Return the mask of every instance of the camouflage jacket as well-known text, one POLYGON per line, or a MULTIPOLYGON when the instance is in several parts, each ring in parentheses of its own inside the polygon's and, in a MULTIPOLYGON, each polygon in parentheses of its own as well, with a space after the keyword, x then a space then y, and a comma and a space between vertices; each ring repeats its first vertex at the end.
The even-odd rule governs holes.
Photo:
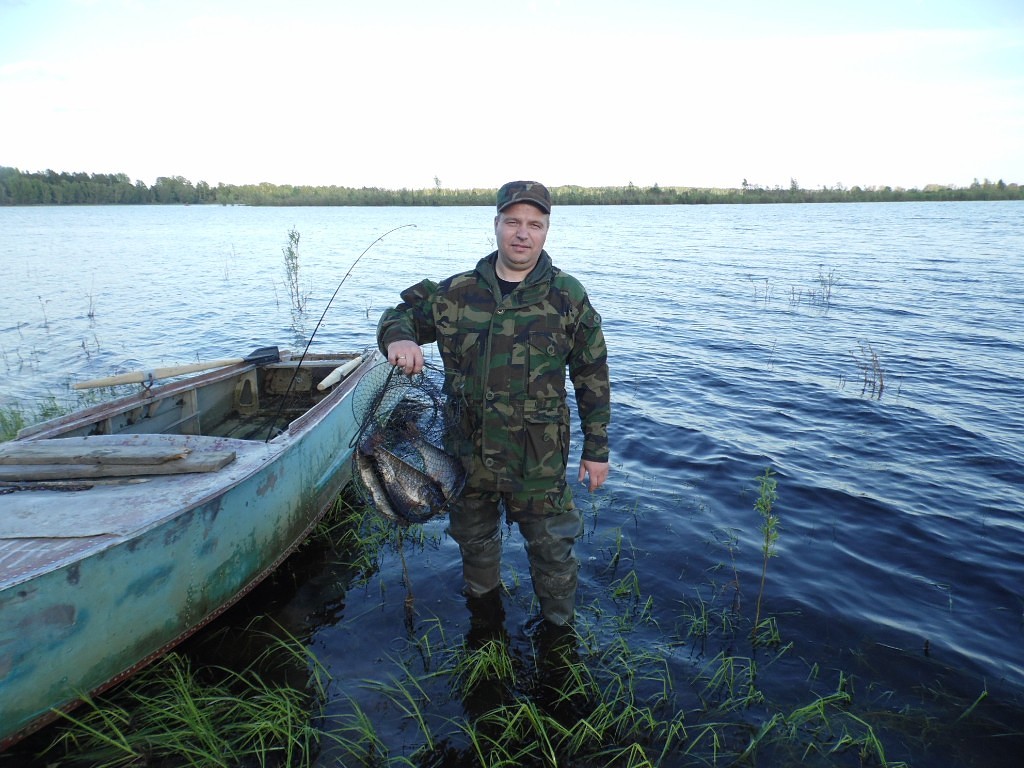
POLYGON ((420 345, 437 342, 445 368, 445 392, 461 414, 462 440, 457 448, 466 467, 468 487, 505 491, 536 490, 555 487, 564 482, 569 448, 569 411, 566 399, 566 366, 573 384, 584 438, 583 459, 608 461, 607 427, 610 417, 610 390, 606 348, 599 314, 594 310, 581 283, 553 265, 547 253, 542 251, 537 267, 503 300, 495 272, 496 252, 481 260, 474 270, 452 276, 438 284, 426 279, 402 292, 403 303, 384 312, 378 325, 377 339, 382 352, 395 340, 413 340, 420 345))

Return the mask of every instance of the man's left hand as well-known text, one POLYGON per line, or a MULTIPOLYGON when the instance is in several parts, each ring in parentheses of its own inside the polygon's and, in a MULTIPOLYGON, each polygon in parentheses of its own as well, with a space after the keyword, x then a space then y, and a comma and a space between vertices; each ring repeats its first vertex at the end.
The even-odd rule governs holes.
POLYGON ((592 492, 599 488, 606 481, 609 471, 609 463, 583 459, 581 461, 578 476, 578 482, 584 483, 585 477, 589 476, 588 491, 592 492))

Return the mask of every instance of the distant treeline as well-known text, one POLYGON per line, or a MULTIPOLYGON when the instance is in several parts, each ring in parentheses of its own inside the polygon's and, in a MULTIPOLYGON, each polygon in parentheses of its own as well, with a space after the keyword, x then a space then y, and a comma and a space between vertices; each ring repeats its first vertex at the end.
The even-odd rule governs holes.
MULTIPOLYGON (((261 184, 211 186, 203 180, 195 184, 182 177, 161 177, 150 187, 123 174, 95 174, 46 171, 30 173, 0 166, 0 205, 88 205, 207 204, 269 206, 493 206, 495 189, 445 189, 437 182, 433 188, 412 190, 261 184)), ((739 188, 720 189, 652 186, 598 187, 563 186, 551 188, 555 205, 584 205, 774 203, 1014 200, 1023 198, 1019 184, 976 180, 968 187, 928 185, 922 189, 845 187, 802 189, 794 178, 788 187, 767 188, 744 181, 739 188)))

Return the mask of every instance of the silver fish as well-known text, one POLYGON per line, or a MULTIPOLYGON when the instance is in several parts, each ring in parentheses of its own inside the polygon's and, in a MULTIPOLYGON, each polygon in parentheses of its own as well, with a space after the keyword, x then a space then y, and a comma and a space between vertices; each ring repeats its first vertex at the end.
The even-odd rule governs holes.
POLYGON ((398 523, 402 522, 392 507, 389 497, 380 480, 371 457, 364 453, 361 449, 357 448, 354 453, 358 472, 361 480, 369 495, 372 503, 377 512, 389 520, 398 523))
POLYGON ((423 522, 443 511, 446 500, 440 485, 431 477, 403 460, 383 447, 378 447, 374 452, 374 458, 393 509, 398 516, 408 522, 416 523, 423 522))
POLYGON ((464 472, 460 461, 432 443, 418 433, 409 440, 410 445, 422 459, 425 473, 436 481, 440 487, 445 500, 450 500, 460 491, 464 472))

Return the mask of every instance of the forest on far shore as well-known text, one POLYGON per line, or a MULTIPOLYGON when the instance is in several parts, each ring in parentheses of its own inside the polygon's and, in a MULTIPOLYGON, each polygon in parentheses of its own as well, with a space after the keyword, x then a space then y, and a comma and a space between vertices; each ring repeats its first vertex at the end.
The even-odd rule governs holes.
MULTIPOLYGON (((369 187, 275 185, 267 183, 253 185, 209 184, 202 180, 195 184, 181 176, 159 177, 151 187, 124 174, 95 174, 46 171, 26 173, 14 168, 0 166, 0 205, 102 205, 209 204, 267 206, 493 206, 495 189, 447 189, 437 179, 431 188, 393 190, 369 187)), ((968 188, 931 184, 921 188, 837 186, 805 190, 792 178, 788 187, 765 187, 744 181, 738 188, 644 187, 634 185, 599 187, 563 186, 550 188, 554 205, 757 204, 786 203, 1014 200, 1023 198, 1020 184, 975 180, 968 188)))

